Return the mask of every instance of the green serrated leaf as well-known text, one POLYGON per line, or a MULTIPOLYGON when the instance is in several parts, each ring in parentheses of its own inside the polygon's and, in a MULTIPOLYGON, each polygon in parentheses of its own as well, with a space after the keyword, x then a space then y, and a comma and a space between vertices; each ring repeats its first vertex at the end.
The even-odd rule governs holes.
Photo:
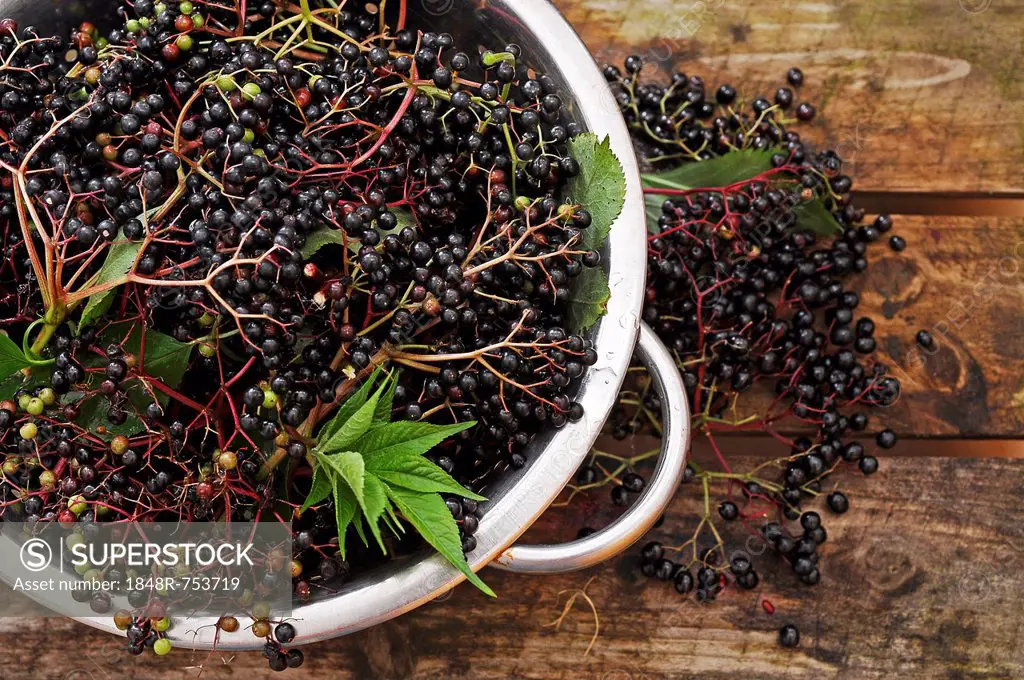
POLYGON ((607 311, 607 304, 611 295, 606 274, 601 268, 586 268, 574 281, 568 296, 568 325, 571 333, 582 333, 595 324, 607 311))
POLYGON ((470 491, 446 472, 422 456, 430 449, 423 449, 423 445, 408 443, 414 441, 425 443, 437 438, 437 434, 430 436, 423 428, 419 433, 403 425, 426 426, 445 431, 447 437, 466 428, 461 425, 445 427, 423 423, 398 422, 383 426, 379 437, 375 435, 376 431, 367 436, 369 453, 365 456, 367 472, 378 476, 387 483, 425 494, 454 494, 477 501, 487 500, 470 491), (395 443, 403 436, 414 437, 402 443, 395 443), (376 449, 370 450, 370 444, 381 444, 376 449))
POLYGON ((445 502, 439 494, 424 494, 383 483, 387 494, 408 521, 427 542, 465 575, 469 581, 488 596, 495 597, 495 593, 470 569, 463 553, 458 527, 445 502))
MULTIPOLYGON (((335 505, 336 525, 338 530, 339 548, 342 559, 346 559, 345 538, 348 526, 352 524, 358 509, 357 502, 352 492, 345 483, 334 485, 333 501, 335 505)), ((357 523, 357 532, 361 532, 361 526, 357 523)), ((362 542, 366 542, 364 537, 362 542)))
POLYGON ((78 324, 79 331, 103 316, 109 309, 113 303, 115 297, 113 291, 105 291, 107 292, 97 294, 89 298, 83 310, 81 318, 78 324))
POLYGON ((367 468, 375 470, 388 459, 423 455, 437 445, 458 433, 474 426, 476 422, 459 423, 445 426, 422 422, 398 421, 374 429, 358 440, 352 447, 363 453, 367 468))
POLYGON ((32 381, 25 381, 20 373, 16 373, 0 381, 0 400, 5 400, 12 399, 15 394, 23 387, 28 387, 32 385, 32 381))
POLYGON ((378 366, 371 374, 356 393, 350 396, 340 407, 334 418, 326 423, 321 429, 319 440, 325 441, 334 435, 341 426, 350 419, 355 412, 365 404, 373 387, 383 370, 378 366))
POLYGON ((365 547, 369 545, 363 525, 363 514, 357 510, 354 516, 352 523, 355 529, 357 535, 365 547))
POLYGON ((383 515, 383 519, 388 525, 396 536, 402 536, 405 532, 404 528, 394 511, 394 506, 389 500, 385 507, 385 514, 383 515))
MULTIPOLYGON (((326 440, 322 438, 318 440, 318 446, 322 453, 332 453, 346 450, 368 431, 373 423, 375 411, 384 387, 384 385, 367 398, 365 403, 338 427, 334 431, 326 440)), ((335 419, 341 416, 340 412, 335 419)))
POLYGON ((663 214, 662 207, 666 197, 655 194, 645 194, 645 208, 647 229, 649 234, 656 234, 660 233, 661 229, 659 225, 659 220, 663 214))
POLYGON ((391 419, 394 397, 398 383, 397 371, 395 374, 391 375, 386 379, 385 386, 374 412, 373 419, 374 423, 388 423, 391 419))
POLYGON ((666 188, 676 190, 683 190, 699 188, 722 187, 753 178, 772 168, 772 156, 779 151, 770 149, 763 150, 747 149, 730 152, 718 157, 702 161, 685 163, 669 171, 642 175, 644 186, 650 188, 666 188))
POLYGON ((316 460, 323 466, 328 468, 337 483, 343 481, 349 487, 361 507, 364 502, 364 491, 365 469, 363 459, 359 453, 352 451, 345 451, 336 454, 328 455, 319 454, 316 460))
POLYGON ((389 502, 384 487, 379 478, 367 472, 364 479, 364 495, 363 510, 368 525, 382 552, 386 552, 379 526, 380 520, 389 502))
POLYGON ((843 233, 843 227, 826 207, 821 199, 816 199, 800 204, 793 209, 796 219, 795 228, 799 230, 808 230, 819 236, 835 236, 843 233))
POLYGON ((324 247, 328 245, 344 245, 345 241, 344 235, 342 231, 329 227, 325 227, 312 232, 308 235, 305 242, 300 251, 303 258, 308 260, 324 247))
MULTIPOLYGON (((90 286, 98 286, 112 281, 129 273, 133 266, 142 246, 142 241, 135 242, 127 240, 124 236, 123 232, 119 232, 117 240, 110 246, 105 260, 98 273, 90 282, 90 286)), ((110 307, 115 295, 114 290, 110 290, 90 296, 82 312, 78 327, 83 328, 103 315, 110 307)))
POLYGON ((178 388, 188 367, 194 344, 180 342, 168 335, 146 328, 143 334, 143 329, 137 324, 130 327, 124 324, 116 324, 103 333, 104 343, 120 343, 124 349, 140 358, 142 371, 147 375, 157 379, 172 388, 178 388), (143 353, 143 337, 145 342, 143 353))
POLYGON ((4 333, 0 333, 0 380, 4 380, 15 377, 15 374, 32 365, 25 356, 20 347, 4 333))
MULTIPOLYGON (((593 219, 591 225, 582 232, 581 247, 591 250, 600 250, 606 240, 612 225, 621 213, 625 202, 626 182, 622 166, 612 150, 609 137, 601 140, 593 133, 584 133, 569 141, 569 153, 579 164, 581 172, 568 183, 567 198, 587 209, 593 219)), ((573 332, 583 332, 592 326, 607 310, 607 302, 610 296, 606 273, 600 266, 586 270, 573 281, 569 290, 569 321, 573 332)))
POLYGON ((322 465, 318 465, 314 468, 311 488, 300 510, 303 513, 313 506, 321 503, 329 497, 334 489, 330 475, 322 465))
POLYGON ((568 199, 581 205, 591 214, 592 224, 583 232, 582 247, 592 250, 600 250, 606 240, 612 225, 621 213, 625 202, 626 182, 622 166, 612 150, 608 136, 602 141, 594 133, 585 133, 576 136, 567 143, 570 156, 579 163, 580 173, 568 182, 568 199))
POLYGON ((400 486, 414 492, 419 492, 423 494, 453 494, 477 501, 486 501, 487 499, 474 493, 454 479, 451 475, 438 467, 426 459, 422 458, 404 458, 393 461, 390 466, 397 469, 378 469, 373 472, 384 481, 394 486, 400 486))
MULTIPOLYGON (((62 397, 61 402, 65 404, 78 404, 79 414, 74 423, 95 436, 107 441, 118 435, 132 436, 146 430, 145 425, 128 407, 126 420, 117 426, 109 422, 107 414, 111 404, 103 395, 95 394, 87 397, 81 392, 70 392, 62 397), (101 435, 98 430, 101 426, 105 429, 101 435)), ((130 406, 141 411, 150 403, 150 398, 137 381, 125 382, 125 388, 130 406)))

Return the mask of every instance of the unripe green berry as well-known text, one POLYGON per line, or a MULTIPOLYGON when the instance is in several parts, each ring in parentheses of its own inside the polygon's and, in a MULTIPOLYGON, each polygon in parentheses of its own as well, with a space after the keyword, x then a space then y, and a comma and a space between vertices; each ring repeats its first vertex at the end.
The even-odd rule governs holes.
POLYGON ((68 501, 68 507, 74 514, 78 515, 86 511, 88 505, 84 497, 80 495, 72 496, 68 501))
POLYGON ((236 468, 238 462, 236 453, 229 451, 222 451, 217 458, 217 462, 220 468, 226 470, 230 470, 236 468))
POLYGON ((26 407, 26 411, 31 415, 37 416, 42 414, 45 409, 45 404, 40 398, 31 398, 26 407))
POLYGON ((46 470, 41 473, 39 479, 40 487, 45 490, 49 491, 55 488, 56 484, 56 476, 52 471, 46 470))

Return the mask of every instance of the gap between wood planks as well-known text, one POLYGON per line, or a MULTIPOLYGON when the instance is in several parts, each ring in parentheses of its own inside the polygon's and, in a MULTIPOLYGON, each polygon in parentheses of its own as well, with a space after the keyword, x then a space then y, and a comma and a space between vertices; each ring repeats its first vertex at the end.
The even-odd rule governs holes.
POLYGON ((886 213, 896 215, 1024 217, 1024 193, 1016 192, 926 192, 904 191, 854 191, 853 196, 856 205, 871 214, 886 213))
MULTIPOLYGON (((997 438, 989 439, 963 439, 952 437, 940 437, 912 438, 906 435, 901 436, 895 448, 890 450, 879 449, 874 442, 874 432, 853 438, 864 443, 866 452, 880 458, 922 457, 973 458, 1024 458, 1024 439, 997 438)), ((784 445, 776 445, 763 435, 732 435, 724 433, 718 437, 722 447, 728 447, 728 456, 746 456, 764 459, 771 457, 765 450, 768 445, 781 456, 785 454, 784 445)), ((623 455, 629 455, 656 448, 661 444, 658 438, 647 435, 633 436, 627 443, 603 437, 598 443, 600 448, 623 455)), ((692 456, 700 461, 714 459, 711 449, 702 436, 694 436, 692 456)), ((794 438, 807 433, 802 432, 783 433, 794 438)))
MULTIPOLYGON (((854 438, 862 442, 869 454, 881 458, 920 457, 991 458, 1024 458, 1024 439, 967 439, 930 437, 917 439, 912 439, 905 435, 901 437, 895 448, 890 450, 875 450, 874 435, 854 438)), ((727 444, 731 455, 764 456, 766 440, 763 436, 727 436, 722 438, 727 444)), ((698 436, 694 441, 694 455, 701 458, 711 450, 698 436)))

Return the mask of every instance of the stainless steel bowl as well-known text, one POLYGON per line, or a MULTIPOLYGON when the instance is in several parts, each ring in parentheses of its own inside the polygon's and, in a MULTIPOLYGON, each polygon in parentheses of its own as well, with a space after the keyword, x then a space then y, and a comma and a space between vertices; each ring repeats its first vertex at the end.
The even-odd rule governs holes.
MULTIPOLYGON (((679 483, 689 427, 684 394, 670 357, 646 330, 641 355, 667 371, 658 383, 668 403, 666 453, 646 494, 617 524, 587 539, 563 546, 508 548, 551 503, 583 461, 614 404, 638 337, 646 260, 645 214, 638 168, 628 133, 604 80, 580 38, 547 0, 408 0, 412 26, 444 27, 467 52, 481 46, 521 45, 525 62, 555 79, 575 120, 587 130, 608 138, 626 173, 627 193, 625 208, 612 230, 602 259, 609 275, 611 291, 607 315, 592 332, 599 359, 585 377, 578 398, 586 413, 583 419, 536 441, 528 454, 529 466, 494 483, 477 535, 477 547, 468 557, 473 569, 479 569, 500 557, 499 564, 511 570, 549 572, 588 566, 630 545, 656 520, 679 483)), ((407 612, 453 588, 464 578, 440 556, 428 552, 396 561, 347 583, 339 593, 319 596, 295 609, 300 644, 354 632, 407 612)), ((42 32, 66 31, 68 26, 88 18, 99 26, 115 4, 112 0, 0 0, 0 16, 13 16, 23 26, 34 23, 42 32)), ((215 643, 215 618, 197 618, 176 622, 171 637, 180 646, 209 649, 215 643)), ((262 643, 251 635, 221 635, 215 644, 222 649, 258 648, 262 643)), ((80 619, 95 627, 119 634, 110 617, 80 619)))

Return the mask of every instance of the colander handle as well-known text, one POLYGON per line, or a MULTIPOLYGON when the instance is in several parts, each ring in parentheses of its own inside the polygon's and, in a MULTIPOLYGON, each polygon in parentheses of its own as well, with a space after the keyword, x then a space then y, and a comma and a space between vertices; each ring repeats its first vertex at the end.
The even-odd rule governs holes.
POLYGON ((643 494, 632 506, 610 525, 584 538, 563 544, 551 545, 517 545, 505 550, 491 566, 518 573, 550 574, 574 571, 594 566, 626 550, 647 532, 667 508, 682 480, 689 442, 690 422, 688 402, 679 371, 672 356, 646 324, 642 324, 636 354, 651 374, 655 388, 661 399, 663 428, 662 450, 655 469, 643 494))

